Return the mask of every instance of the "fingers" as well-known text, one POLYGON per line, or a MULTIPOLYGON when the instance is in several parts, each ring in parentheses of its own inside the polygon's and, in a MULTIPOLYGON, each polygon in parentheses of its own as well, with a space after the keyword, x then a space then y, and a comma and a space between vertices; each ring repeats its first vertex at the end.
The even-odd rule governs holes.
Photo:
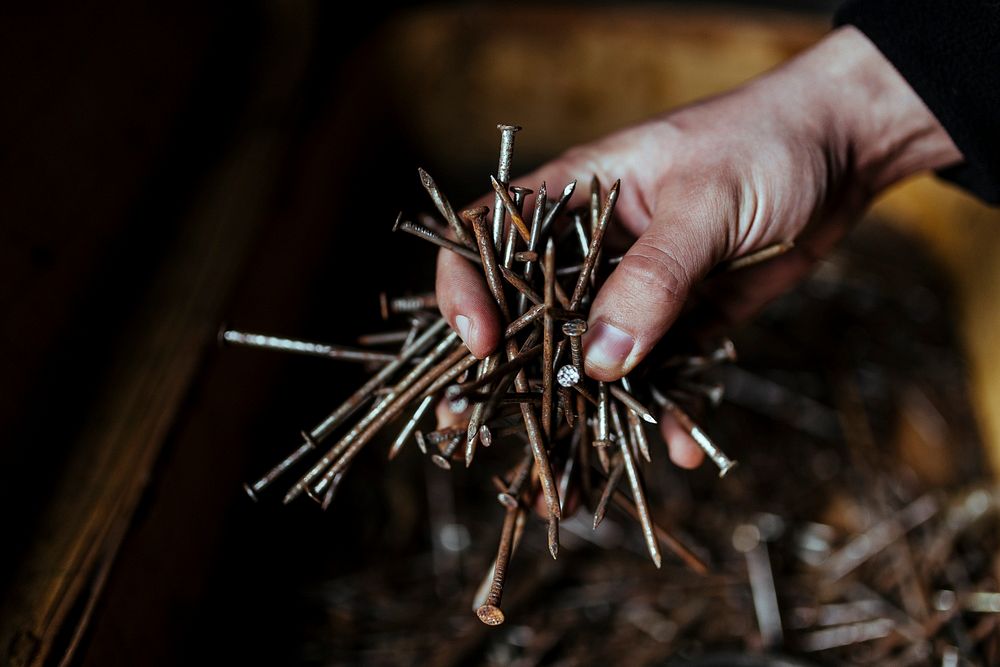
POLYGON ((664 412, 659 423, 662 436, 667 444, 670 458, 672 462, 682 468, 693 469, 698 467, 704 459, 704 453, 689 435, 668 412, 664 412))
POLYGON ((482 359, 495 349, 499 341, 500 329, 499 317, 495 303, 484 282, 481 270, 466 259, 450 251, 442 250, 438 256, 436 290, 440 311, 475 356, 482 359))
POLYGON ((597 380, 613 381, 631 371, 649 352, 678 316, 693 284, 711 268, 722 253, 726 236, 721 207, 712 202, 690 200, 690 205, 655 208, 652 223, 629 250, 598 293, 590 312, 589 330, 584 339, 586 373, 597 380))

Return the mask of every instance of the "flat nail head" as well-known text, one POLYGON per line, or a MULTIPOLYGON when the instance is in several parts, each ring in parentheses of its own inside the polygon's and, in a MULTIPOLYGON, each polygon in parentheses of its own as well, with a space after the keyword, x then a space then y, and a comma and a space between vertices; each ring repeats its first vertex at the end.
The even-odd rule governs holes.
POLYGON ((258 502, 258 498, 257 496, 249 485, 244 482, 243 487, 245 491, 252 501, 258 502))
POLYGON ((563 323, 562 328, 564 335, 569 336, 581 336, 588 330, 587 321, 582 319, 575 319, 563 323))
POLYGON ((477 615, 482 622, 487 625, 494 626, 501 625, 505 619, 504 615, 500 608, 489 604, 484 604, 477 611, 477 615))
POLYGON ((471 223, 476 220, 480 220, 484 219, 489 210, 489 208, 485 206, 481 206, 463 210, 460 214, 460 217, 467 222, 471 223))
POLYGON ((578 368, 572 364, 566 364, 558 369, 556 376, 557 382, 563 387, 569 388, 580 382, 580 373, 578 368))
POLYGON ((498 501, 506 508, 512 510, 516 510, 518 505, 517 500, 513 496, 508 493, 499 493, 497 496, 498 501))
POLYGON ((538 253, 533 251, 519 251, 515 253, 514 258, 516 261, 523 262, 534 262, 538 260, 538 253))
POLYGON ((446 391, 446 395, 449 409, 452 414, 462 414, 469 408, 469 399, 461 394, 461 387, 457 385, 450 385, 446 391))

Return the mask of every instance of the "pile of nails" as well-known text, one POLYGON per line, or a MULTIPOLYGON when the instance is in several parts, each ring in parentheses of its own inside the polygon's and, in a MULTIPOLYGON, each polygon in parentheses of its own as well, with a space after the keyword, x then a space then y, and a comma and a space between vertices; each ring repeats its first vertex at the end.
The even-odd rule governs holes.
MULTIPOLYGON (((433 294, 380 300, 384 317, 406 313, 412 328, 363 337, 363 348, 349 348, 226 330, 220 334, 223 342, 381 365, 372 377, 315 427, 302 434, 303 444, 245 490, 254 499, 293 466, 319 455, 285 494, 285 504, 304 495, 327 507, 354 458, 386 427, 398 430, 387 456, 393 460, 411 441, 443 469, 460 460, 471 466, 479 447, 524 447, 519 464, 493 479, 504 514, 497 555, 481 588, 477 614, 484 623, 495 626, 505 621, 500 606, 508 562, 519 541, 527 515, 537 504, 544 507, 550 554, 556 559, 559 548, 559 522, 570 494, 584 494, 595 508, 595 529, 612 503, 640 525, 651 560, 660 568, 662 545, 695 571, 706 572, 704 561, 651 519, 640 466, 653 461, 645 428, 657 422, 649 407, 655 404, 688 432, 724 476, 735 465, 681 407, 677 396, 699 394, 708 403, 721 389, 697 382, 698 373, 735 358, 728 340, 702 353, 670 358, 661 369, 611 383, 593 381, 584 375, 581 338, 586 331, 589 302, 618 259, 602 252, 602 240, 613 221, 620 181, 604 190, 596 177, 592 179, 588 206, 578 211, 566 210, 577 183, 569 183, 550 201, 546 183, 538 184, 529 216, 524 206, 531 189, 508 185, 516 125, 498 125, 501 139, 498 172, 490 179, 496 198, 491 212, 486 206, 456 213, 431 176, 420 169, 420 179, 445 223, 425 215, 420 225, 397 218, 395 228, 454 252, 480 267, 505 325, 502 345, 485 359, 476 359, 437 311, 433 294), (422 433, 417 426, 442 400, 465 426, 422 433), (396 352, 378 351, 399 344, 396 352)), ((781 252, 784 246, 741 260, 738 268, 781 252)))

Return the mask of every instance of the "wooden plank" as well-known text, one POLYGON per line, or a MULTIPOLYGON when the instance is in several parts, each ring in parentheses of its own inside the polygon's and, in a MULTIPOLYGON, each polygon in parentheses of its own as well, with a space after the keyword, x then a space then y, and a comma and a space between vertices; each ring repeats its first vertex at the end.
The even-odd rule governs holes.
POLYGON ((206 183, 201 197, 185 220, 153 284, 136 306, 122 338, 128 344, 122 347, 98 392, 95 406, 63 466, 56 462, 51 472, 59 477, 0 619, 0 641, 7 665, 42 665, 69 656, 52 649, 72 649, 85 624, 153 470, 153 465, 208 345, 213 345, 222 307, 240 274, 265 219, 288 139, 286 128, 274 122, 274 110, 293 101, 294 86, 303 74, 308 48, 300 34, 309 32, 300 21, 286 26, 295 36, 269 53, 258 95, 239 122, 238 139, 226 160, 206 183), (54 645, 57 637, 67 645, 54 645))

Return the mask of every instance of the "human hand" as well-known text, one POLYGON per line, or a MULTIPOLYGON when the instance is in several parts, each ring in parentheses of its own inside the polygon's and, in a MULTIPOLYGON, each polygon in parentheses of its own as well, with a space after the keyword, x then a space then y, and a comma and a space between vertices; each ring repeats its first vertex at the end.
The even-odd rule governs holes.
MULTIPOLYGON (((719 262, 742 256, 778 242, 795 240, 795 249, 774 260, 730 276, 724 290, 712 290, 715 304, 729 321, 746 318, 798 280, 835 244, 878 192, 916 171, 941 168, 959 162, 962 156, 937 121, 896 70, 856 28, 846 27, 834 31, 816 46, 783 66, 728 93, 652 119, 589 144, 575 148, 531 174, 511 181, 534 187, 544 180, 555 193, 571 180, 596 174, 604 185, 622 179, 615 219, 635 240, 598 293, 591 307, 585 343, 585 370, 592 378, 608 381, 622 377, 642 361, 676 319, 693 288, 719 262)), ((477 269, 455 254, 443 250, 438 259, 437 290, 440 310, 475 354, 483 358, 497 347, 501 326, 496 306, 477 269)), ((698 466, 703 453, 669 417, 661 422, 673 462, 685 467, 698 466)), ((574 199, 586 197, 581 187, 574 199)))

